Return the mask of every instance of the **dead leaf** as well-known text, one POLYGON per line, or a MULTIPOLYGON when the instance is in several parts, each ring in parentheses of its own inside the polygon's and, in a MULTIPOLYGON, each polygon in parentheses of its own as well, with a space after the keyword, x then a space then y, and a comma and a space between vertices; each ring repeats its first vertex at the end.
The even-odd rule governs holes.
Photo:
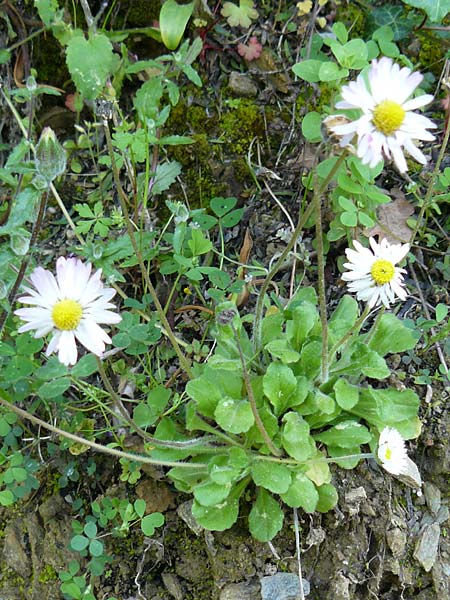
POLYGON ((260 57, 254 60, 252 64, 256 66, 262 75, 266 74, 270 82, 276 90, 282 93, 289 93, 289 88, 290 80, 287 74, 283 71, 280 68, 275 61, 274 57, 270 51, 266 49, 263 49, 260 57))
POLYGON ((407 220, 414 212, 414 207, 406 199, 401 192, 397 191, 397 197, 394 201, 379 206, 377 210, 378 223, 372 228, 364 233, 369 236, 379 236, 386 239, 391 243, 397 243, 401 242, 406 243, 410 240, 412 231, 407 224, 407 220))

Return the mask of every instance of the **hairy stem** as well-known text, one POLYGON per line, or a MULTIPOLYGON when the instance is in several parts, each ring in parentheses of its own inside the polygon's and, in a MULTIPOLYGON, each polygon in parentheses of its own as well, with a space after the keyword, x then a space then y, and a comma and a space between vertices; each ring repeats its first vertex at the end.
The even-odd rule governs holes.
POLYGON ((120 203, 125 220, 128 234, 139 264, 140 270, 153 301, 160 320, 171 343, 177 355, 181 365, 189 378, 193 377, 190 365, 188 360, 182 351, 168 321, 155 289, 151 281, 140 250, 136 242, 127 204, 127 197, 120 181, 119 172, 115 160, 108 123, 105 119, 103 122, 108 151, 111 161, 111 165, 120 203))
POLYGON ((263 423, 258 411, 250 379, 238 334, 232 322, 230 324, 233 332, 239 355, 243 371, 243 376, 248 398, 255 421, 255 423, 263 438, 267 446, 273 455, 277 457, 282 456, 280 450, 275 447, 263 423))
POLYGON ((56 434, 89 447, 95 451, 130 460, 137 462, 170 467, 195 468, 207 468, 208 464, 198 463, 191 463, 172 461, 163 461, 150 458, 146 456, 122 451, 102 445, 82 437, 60 429, 42 420, 28 412, 10 403, 0 396, 0 404, 23 418, 36 424, 56 434))
MULTIPOLYGON (((267 275, 261 287, 260 293, 258 298, 255 312, 254 331, 254 348, 255 354, 259 353, 261 346, 261 326, 265 295, 271 281, 283 264, 296 242, 298 237, 313 211, 315 206, 315 198, 314 198, 300 217, 296 227, 288 243, 273 267, 267 275)), ((336 174, 347 156, 347 152, 344 150, 337 160, 330 172, 314 192, 314 196, 318 196, 320 198, 323 193, 336 174)))

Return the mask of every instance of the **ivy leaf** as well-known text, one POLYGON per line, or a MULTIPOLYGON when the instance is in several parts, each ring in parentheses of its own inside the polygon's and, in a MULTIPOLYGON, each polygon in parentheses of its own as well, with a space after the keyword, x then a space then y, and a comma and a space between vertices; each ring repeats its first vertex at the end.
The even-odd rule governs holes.
POLYGON ((427 14, 430 20, 434 23, 441 23, 444 18, 450 11, 450 0, 403 0, 404 3, 410 6, 421 9, 427 14))
POLYGON ((226 17, 229 25, 232 27, 239 26, 246 28, 250 27, 252 20, 258 18, 258 12, 253 8, 254 4, 252 0, 240 0, 239 7, 231 2, 225 2, 221 11, 222 16, 226 17))

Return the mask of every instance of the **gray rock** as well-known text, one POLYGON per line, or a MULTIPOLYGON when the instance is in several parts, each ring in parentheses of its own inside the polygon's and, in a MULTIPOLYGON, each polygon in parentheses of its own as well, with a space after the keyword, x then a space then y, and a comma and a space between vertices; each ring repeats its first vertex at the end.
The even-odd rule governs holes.
POLYGON ((399 558, 404 554, 406 546, 407 540, 406 533, 399 528, 395 528, 387 532, 386 536, 388 545, 391 550, 394 557, 399 558))
MULTIPOLYGON (((301 598, 300 591, 300 584, 298 575, 291 573, 276 573, 275 575, 261 578, 261 596, 262 600, 298 600, 301 598)), ((308 581, 303 578, 303 592, 306 597, 310 592, 310 585, 308 581)))
POLYGON ((432 523, 431 525, 425 526, 419 536, 414 552, 414 558, 421 564, 425 571, 429 572, 433 566, 436 560, 440 534, 440 526, 436 523, 432 523))
POLYGON ((220 595, 219 600, 260 600, 260 586, 258 583, 246 582, 242 582, 244 583, 230 584, 226 585, 221 591, 220 595))
POLYGON ((256 86, 249 77, 245 75, 238 72, 231 72, 229 78, 228 85, 233 94, 239 97, 245 97, 247 98, 256 97, 258 93, 258 90, 256 86))
POLYGON ((184 594, 183 589, 179 580, 177 576, 173 573, 162 573, 162 579, 165 586, 167 590, 170 594, 176 600, 184 600, 184 594))
POLYGON ((192 501, 186 501, 178 506, 177 511, 178 516, 182 519, 191 530, 198 536, 202 533, 203 527, 199 525, 195 519, 192 514, 192 501))
POLYGON ((438 512, 441 505, 441 491, 434 484, 429 482, 425 482, 423 486, 426 503, 429 509, 433 516, 436 516, 438 512))
POLYGON ((28 556, 26 550, 26 544, 24 539, 23 526, 23 522, 21 519, 17 519, 14 523, 9 524, 5 529, 4 545, 3 550, 4 559, 7 566, 23 577, 28 577, 31 573, 31 557, 28 556))

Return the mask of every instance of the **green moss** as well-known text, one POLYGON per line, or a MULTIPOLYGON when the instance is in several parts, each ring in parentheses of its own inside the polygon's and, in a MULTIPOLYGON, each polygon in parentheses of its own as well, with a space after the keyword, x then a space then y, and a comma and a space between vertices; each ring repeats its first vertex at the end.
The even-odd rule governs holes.
POLYGON ((448 45, 444 44, 442 39, 430 32, 426 31, 422 31, 417 34, 418 41, 420 41, 418 57, 419 63, 438 78, 440 77, 442 71, 446 50, 448 49, 448 45))
POLYGON ((264 120, 260 109, 255 102, 251 100, 240 99, 229 102, 229 108, 225 110, 220 119, 219 125, 221 138, 230 152, 238 154, 247 154, 250 145, 253 139, 264 136, 264 120))
POLYGON ((366 15, 363 9, 354 2, 343 2, 336 5, 336 15, 335 22, 343 22, 350 31, 350 38, 365 37, 366 29, 366 15))
POLYGON ((38 580, 41 583, 47 583, 51 581, 54 581, 58 579, 58 576, 54 568, 50 565, 46 565, 39 575, 38 580))

